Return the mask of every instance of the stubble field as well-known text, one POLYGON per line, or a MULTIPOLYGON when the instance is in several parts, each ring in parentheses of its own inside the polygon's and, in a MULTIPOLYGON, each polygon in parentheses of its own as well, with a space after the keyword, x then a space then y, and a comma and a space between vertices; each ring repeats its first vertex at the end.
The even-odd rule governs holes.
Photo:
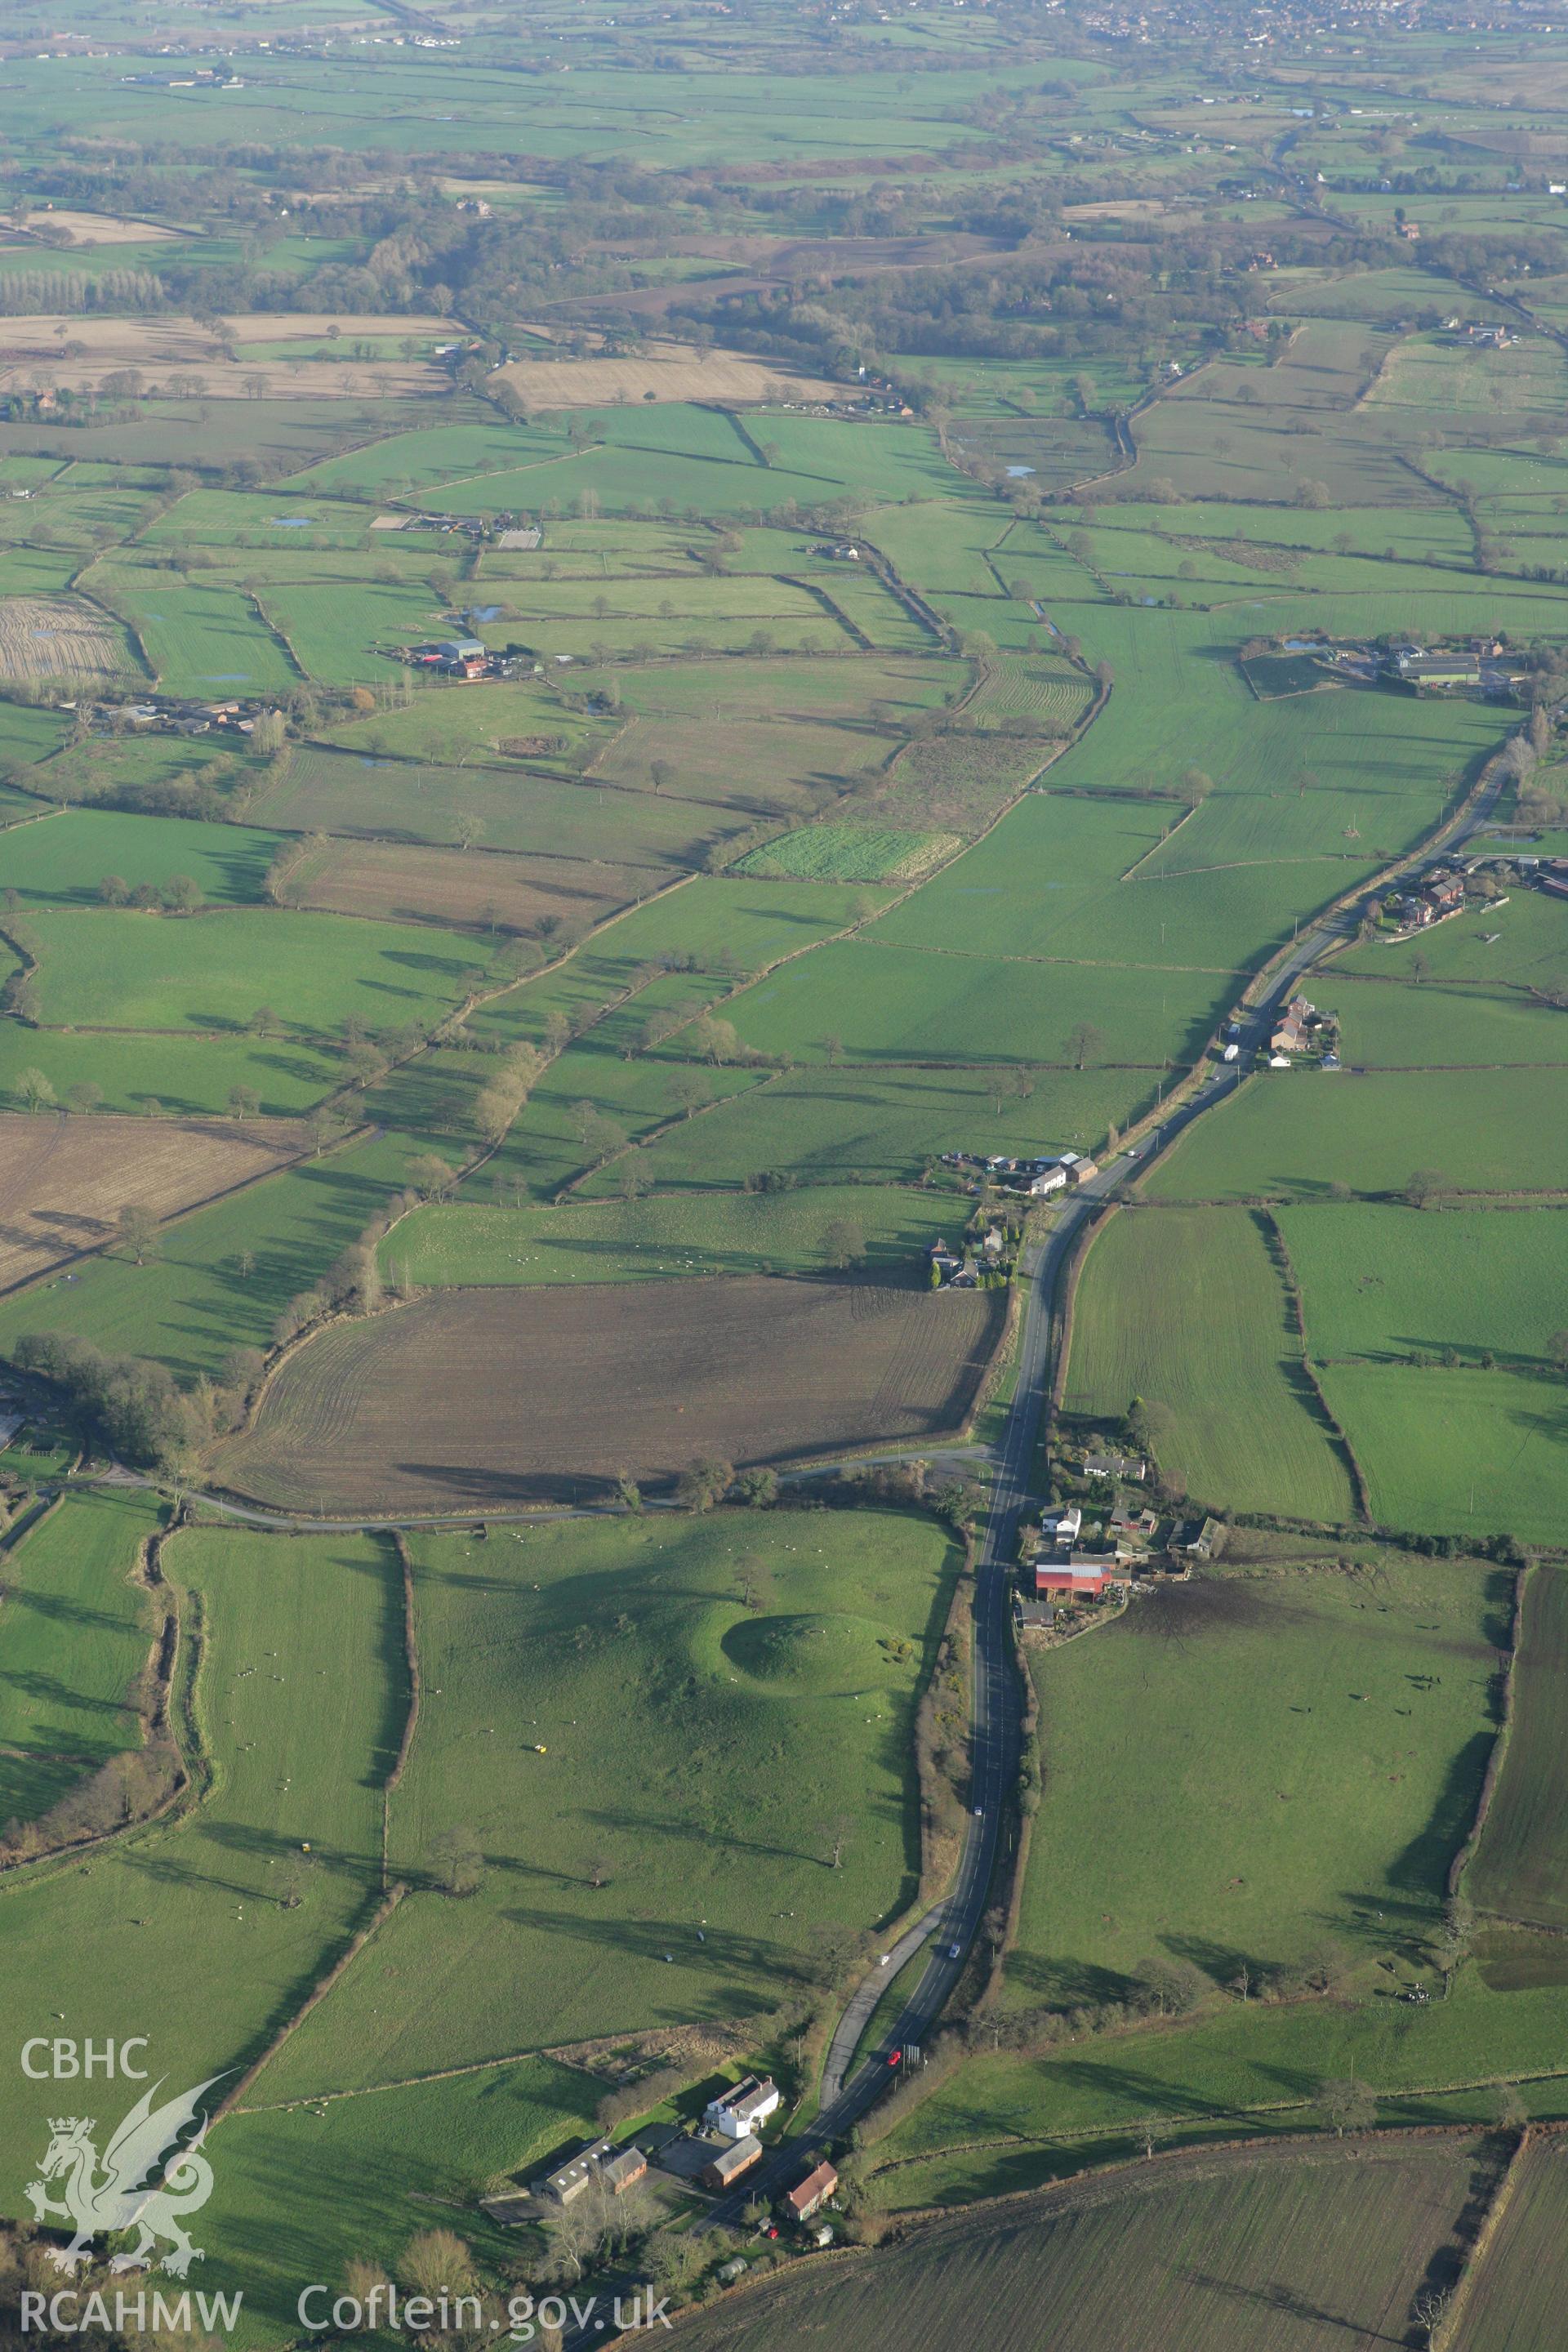
POLYGON ((111 1239, 121 1210, 133 1206, 163 1217, 224 1192, 284 1164, 304 1147, 300 1129, 289 1121, 214 1123, 116 1117, 0 1113, 0 1289, 14 1287, 52 1265, 111 1239))
POLYGON ((603 1496, 619 1475, 665 1482, 700 1455, 736 1463, 780 1462, 876 1440, 914 1442, 955 1430, 964 1419, 995 1338, 1003 1303, 1000 1294, 935 1295, 851 1281, 741 1279, 666 1286, 579 1285, 570 1297, 526 1288, 454 1293, 323 1332, 275 1374, 252 1430, 219 1449, 213 1468, 222 1484, 262 1501, 329 1511, 468 1509, 603 1496))

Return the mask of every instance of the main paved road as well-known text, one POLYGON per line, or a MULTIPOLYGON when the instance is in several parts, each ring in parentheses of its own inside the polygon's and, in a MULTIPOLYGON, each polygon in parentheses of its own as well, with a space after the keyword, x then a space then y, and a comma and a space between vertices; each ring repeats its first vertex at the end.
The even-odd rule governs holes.
MULTIPOLYGON (((1210 1076, 1163 1118, 1151 1142, 1105 1168, 1065 1199, 1050 1234, 1031 1258, 1015 1398, 998 1455, 985 1535, 977 1563, 973 1621, 973 1812, 969 1821, 957 1874, 947 1895, 892 1947, 887 1968, 874 1969, 846 2007, 825 2063, 821 2106, 810 2128, 780 2141, 730 2196, 718 2201, 696 2227, 734 2226, 746 2201, 780 2196, 849 2130, 889 2085, 889 2053, 925 2040, 959 1978, 985 1914, 1007 1797, 1018 1769, 1021 1696, 1008 1624, 1009 1571, 1016 1558, 1018 1525, 1031 1498, 1031 1482, 1054 1362, 1061 1274, 1084 1222, 1146 1151, 1161 1150, 1235 1091, 1247 1075, 1282 1006, 1308 970, 1354 935, 1355 917, 1341 912, 1325 918, 1301 935, 1276 967, 1259 1004, 1239 1016, 1237 1061, 1215 1064, 1210 1076), (913 1990, 885 2036, 853 2072, 854 2060, 886 1984, 928 1942, 934 1948, 913 1990)), ((1410 862, 1413 866, 1459 848, 1492 814, 1500 787, 1493 782, 1410 862)))

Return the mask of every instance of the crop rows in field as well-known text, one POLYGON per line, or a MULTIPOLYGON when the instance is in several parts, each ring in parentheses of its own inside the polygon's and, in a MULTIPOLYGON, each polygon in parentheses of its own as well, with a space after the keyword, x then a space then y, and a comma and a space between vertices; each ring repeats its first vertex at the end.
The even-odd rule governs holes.
POLYGON ((1106 2352, 1106 2347, 1161 2344, 1211 2352, 1364 2352, 1404 2336, 1406 2315, 1434 2251, 1447 2240, 1468 2196, 1477 2143, 1457 2137, 1416 2146, 1303 2151, 1299 2145, 1246 2152, 1199 2153, 913 2229, 892 2249, 826 2272, 807 2264, 690 2327, 692 2352, 760 2352, 818 2330, 844 2352, 900 2352, 913 2340, 961 2341, 981 2308, 995 2341, 1050 2345, 1053 2352, 1106 2352))
POLYGON ((1564 1694, 1568 1689, 1568 1571, 1550 1566, 1532 1570, 1525 1579, 1518 1651, 1512 1664, 1512 1706, 1500 1771, 1479 1846, 1467 1875, 1467 1893, 1484 1909, 1533 1925, 1560 1930, 1568 1927, 1568 1747, 1564 1740, 1564 1694))
POLYGON ((910 832, 828 822, 791 832, 741 859, 733 870, 737 873, 760 876, 787 876, 806 878, 913 881, 928 873, 962 845, 956 834, 910 832))
POLYGON ((1065 661, 1048 656, 1042 659, 1005 658, 987 664, 968 708, 983 718, 1023 716, 1043 718, 1050 723, 1050 731, 1064 732, 1078 722, 1092 698, 1092 688, 1087 679, 1065 661))

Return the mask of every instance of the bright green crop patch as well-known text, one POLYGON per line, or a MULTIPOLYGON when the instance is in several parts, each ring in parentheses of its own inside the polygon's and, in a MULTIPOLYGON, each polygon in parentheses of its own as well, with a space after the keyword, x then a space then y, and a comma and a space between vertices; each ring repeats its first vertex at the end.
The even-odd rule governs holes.
POLYGON ((122 1029, 242 1030, 264 1003, 297 1033, 323 1034, 353 1014, 375 1030, 437 1017, 460 1000, 485 968, 486 949, 457 934, 312 913, 247 909, 174 917, 105 908, 89 912, 46 912, 32 919, 41 966, 42 1019, 48 1026, 107 1023, 122 1029))
POLYGON ((954 1230, 953 1202, 940 1194, 879 1187, 825 1184, 781 1194, 667 1192, 641 1202, 575 1202, 549 1210, 483 1205, 480 1202, 426 1206, 402 1220, 382 1245, 383 1268, 400 1283, 426 1286, 675 1278, 719 1273, 805 1272, 833 1262, 829 1230, 841 1223, 853 1227, 870 1267, 917 1275, 923 1252, 935 1235, 954 1230))
POLYGON ((100 1088, 104 1110, 142 1113, 223 1114, 235 1087, 248 1087, 258 1094, 262 1116, 294 1116, 314 1106, 343 1084, 342 1064, 326 1050, 293 1039, 265 1040, 235 1034, 213 1037, 161 1033, 135 1035, 92 1030, 31 1029, 17 1022, 0 1023, 0 1097, 7 1108, 17 1108, 16 1090, 25 1072, 39 1070, 61 1101, 70 1087, 84 1082, 100 1088))
POLYGON ((953 1586, 958 1553, 931 1520, 874 1512, 837 1517, 785 1510, 742 1519, 585 1522, 478 1537, 415 1535, 416 1628, 426 1692, 413 1756, 392 1808, 392 1864, 417 1889, 352 1975, 268 2071, 273 2098, 398 2078, 538 2046, 671 2021, 752 2015, 814 1975, 813 1941, 826 1932, 886 1919, 909 1900, 919 1867, 919 1837, 908 1747, 910 1720, 953 1586), (457 1903, 431 1885, 445 1838, 458 1832, 485 1858, 479 1892, 457 1903), (847 1818, 838 1869, 831 1864, 839 1817, 847 1818))
POLYGON ((1223 1210, 1142 1210, 1115 1215, 1093 1242, 1078 1287, 1066 1404, 1070 1412, 1115 1417, 1138 1395, 1153 1411, 1155 1449, 1163 1470, 1181 1475, 1194 1497, 1206 1505, 1282 1512, 1337 1523, 1352 1518, 1353 1503, 1347 1469, 1305 1376, 1281 1279, 1262 1225, 1253 1216, 1223 1210))
POLYGON ((74 1495, 6 1554, 5 1593, 0 1611, 5 1627, 5 1666, 0 1671, 0 1818, 34 1819, 117 1752, 138 1746, 141 1733, 129 1686, 149 1660, 152 1614, 131 1583, 140 1545, 158 1527, 160 1513, 149 1498, 74 1495))
POLYGON ((960 847, 957 835, 926 832, 906 832, 829 822, 795 831, 739 860, 733 872, 763 876, 795 876, 806 878, 910 881, 920 877, 960 847))

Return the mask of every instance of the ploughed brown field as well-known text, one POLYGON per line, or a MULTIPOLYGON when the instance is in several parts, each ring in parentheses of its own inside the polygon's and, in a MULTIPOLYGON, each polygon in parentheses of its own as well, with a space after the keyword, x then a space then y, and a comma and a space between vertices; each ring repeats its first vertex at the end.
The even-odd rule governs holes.
POLYGON ((785 1461, 875 1441, 919 1442, 954 1431, 965 1418, 1001 1325, 1003 1294, 947 1295, 850 1280, 763 1277, 447 1292, 323 1332, 286 1362, 268 1386, 253 1429, 218 1448, 212 1474, 227 1489, 274 1505, 319 1513, 450 1509, 596 1497, 622 1474, 649 1484, 672 1479, 697 1456, 720 1457, 739 1465, 785 1461))
POLYGON ((237 1123, 112 1116, 0 1114, 0 1290, 16 1286, 50 1265, 111 1239, 121 1210, 132 1205, 163 1217, 213 1197, 296 1157, 307 1139, 300 1122, 279 1120, 237 1123))
MULTIPOLYGON (((990 2352, 1371 2352, 1425 2342, 1423 2290, 1453 2277, 1457 2250, 1496 2187, 1499 2160, 1477 2133, 1216 2150, 1196 2149, 912 2226, 896 2245, 844 2259, 790 2263, 768 2284, 728 2296, 679 2330, 681 2352, 779 2352, 779 2347, 832 2347, 832 2352, 900 2352, 983 2340, 990 2352)), ((1498 2333, 1484 2339, 1486 2352, 1542 2352, 1561 2336, 1498 2333)))
POLYGON ((385 843, 334 842, 323 858, 310 860, 297 871, 302 905, 389 919, 412 919, 532 929, 544 917, 554 916, 584 927, 668 883, 668 871, 563 857, 530 857, 508 853, 385 843))

